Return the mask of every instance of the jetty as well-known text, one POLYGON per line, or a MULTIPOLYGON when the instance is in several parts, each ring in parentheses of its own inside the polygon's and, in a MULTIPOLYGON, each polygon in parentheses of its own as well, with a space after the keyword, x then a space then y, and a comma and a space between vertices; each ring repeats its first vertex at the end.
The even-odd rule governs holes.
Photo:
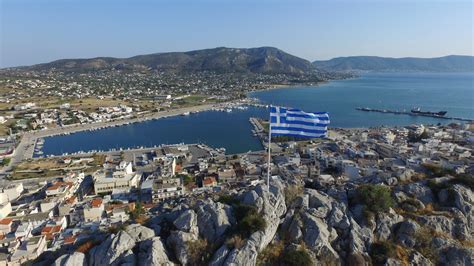
POLYGON ((474 122, 474 119, 458 117, 453 117, 441 115, 439 115, 435 113, 428 113, 418 112, 404 111, 394 110, 382 109, 370 108, 366 107, 362 108, 363 107, 357 107, 356 110, 367 112, 372 112, 383 113, 400 115, 419 116, 435 118, 440 119, 450 120, 454 120, 468 122, 474 122))

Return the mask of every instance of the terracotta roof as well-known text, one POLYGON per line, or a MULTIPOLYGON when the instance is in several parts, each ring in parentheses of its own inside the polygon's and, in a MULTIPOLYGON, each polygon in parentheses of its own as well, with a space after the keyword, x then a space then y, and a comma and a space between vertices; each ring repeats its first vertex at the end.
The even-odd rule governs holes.
POLYGON ((64 182, 58 181, 56 182, 51 186, 46 189, 49 190, 55 190, 62 186, 67 186, 71 187, 73 184, 70 182, 64 182))
POLYGON ((71 204, 72 204, 76 201, 76 197, 74 196, 69 197, 66 201, 66 203, 71 204))
POLYGON ((12 218, 5 218, 1 220, 0 221, 0 225, 6 225, 10 224, 13 220, 12 218))
POLYGON ((216 179, 213 177, 208 177, 203 180, 203 185, 205 186, 214 185, 212 184, 216 183, 216 179))
POLYGON ((68 236, 64 238, 64 244, 71 244, 75 243, 76 239, 76 236, 72 235, 73 236, 68 236))
POLYGON ((95 207, 100 207, 102 204, 102 199, 100 198, 94 198, 93 200, 92 198, 91 205, 92 207, 97 208, 95 207))
POLYGON ((44 235, 57 233, 61 231, 61 226, 59 225, 55 225, 57 226, 46 226, 42 229, 41 234, 44 235))

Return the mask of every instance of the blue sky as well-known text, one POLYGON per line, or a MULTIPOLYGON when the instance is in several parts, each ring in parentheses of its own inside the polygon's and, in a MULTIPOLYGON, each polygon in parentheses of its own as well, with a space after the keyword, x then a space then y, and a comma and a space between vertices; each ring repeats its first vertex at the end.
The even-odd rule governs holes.
POLYGON ((473 1, 439 0, 346 0, 308 1, 292 0, 235 1, 229 0, 129 0, 0 0, 1 42, 0 67, 36 64, 63 58, 82 58, 102 56, 125 57, 141 54, 174 51, 184 51, 222 46, 231 47, 249 47, 272 46, 309 60, 326 59, 340 56, 361 55, 371 55, 395 57, 433 57, 454 54, 473 54, 473 12, 473 1))

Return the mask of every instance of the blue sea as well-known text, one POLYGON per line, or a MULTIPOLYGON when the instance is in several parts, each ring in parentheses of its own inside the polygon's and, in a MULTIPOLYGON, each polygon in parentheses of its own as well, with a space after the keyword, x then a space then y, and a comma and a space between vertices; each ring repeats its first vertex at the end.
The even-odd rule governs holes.
MULTIPOLYGON (((263 103, 298 108, 311 112, 326 111, 330 113, 332 127, 369 127, 385 125, 397 125, 449 123, 454 121, 433 118, 357 111, 356 107, 365 107, 395 110, 409 110, 416 107, 429 111, 448 111, 447 116, 469 118, 474 119, 474 73, 385 73, 381 74, 365 74, 355 79, 334 81, 314 87, 291 87, 250 93, 249 96, 259 98, 263 103)), ((262 149, 261 142, 251 134, 252 127, 249 121, 250 117, 268 117, 268 109, 252 107, 246 110, 235 110, 230 113, 214 111, 203 112, 186 116, 179 116, 92 131, 81 132, 70 135, 47 137, 43 149, 44 155, 57 155, 79 151, 102 150, 180 143, 205 143, 215 148, 224 147, 229 154, 258 150, 262 149)))

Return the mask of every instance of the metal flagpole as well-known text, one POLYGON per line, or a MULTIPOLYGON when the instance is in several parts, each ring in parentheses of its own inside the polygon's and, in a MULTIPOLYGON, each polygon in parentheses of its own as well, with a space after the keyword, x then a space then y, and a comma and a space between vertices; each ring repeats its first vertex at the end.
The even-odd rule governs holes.
POLYGON ((269 127, 268 144, 268 157, 267 174, 267 184, 268 190, 270 185, 270 180, 271 156, 271 115, 269 118, 269 127))

